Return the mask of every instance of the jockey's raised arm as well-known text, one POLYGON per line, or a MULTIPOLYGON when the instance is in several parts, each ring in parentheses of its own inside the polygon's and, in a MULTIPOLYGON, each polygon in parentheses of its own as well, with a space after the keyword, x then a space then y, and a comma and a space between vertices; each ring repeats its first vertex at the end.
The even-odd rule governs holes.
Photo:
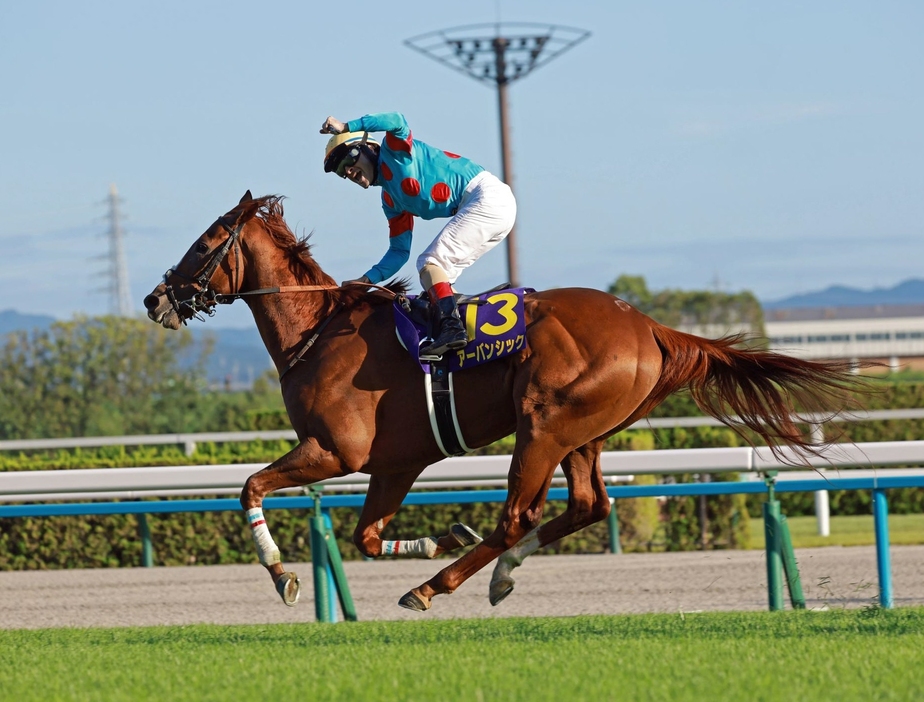
POLYGON ((512 229, 516 215, 516 202, 510 188, 475 162, 415 139, 404 115, 395 112, 369 114, 344 122, 328 116, 320 131, 335 134, 328 142, 324 158, 324 168, 365 188, 382 187, 382 206, 388 223, 389 245, 383 257, 363 275, 366 280, 377 283, 397 273, 410 257, 414 217, 425 219, 445 218, 449 221, 416 260, 420 281, 440 319, 439 329, 432 341, 421 348, 422 357, 438 358, 448 351, 463 348, 468 339, 455 302, 452 285, 465 269, 503 240, 512 229), (386 134, 381 142, 369 137, 371 132, 386 134))

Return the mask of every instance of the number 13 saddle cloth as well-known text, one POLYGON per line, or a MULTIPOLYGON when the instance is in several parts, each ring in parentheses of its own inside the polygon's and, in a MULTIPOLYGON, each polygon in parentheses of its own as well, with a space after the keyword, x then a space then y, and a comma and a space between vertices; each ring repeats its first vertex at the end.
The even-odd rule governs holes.
POLYGON ((430 307, 425 298, 408 296, 394 302, 394 315, 398 339, 423 371, 424 387, 430 424, 437 444, 442 453, 447 456, 456 456, 471 452, 465 442, 456 413, 453 383, 453 373, 516 353, 526 347, 526 327, 524 315, 524 294, 535 291, 530 288, 512 288, 492 291, 458 300, 460 315, 465 325, 469 340, 465 347, 457 351, 449 351, 438 361, 422 361, 419 357, 419 344, 430 332, 430 307))
MULTIPOLYGON (((534 292, 533 288, 512 288, 498 291, 491 291, 459 300, 459 312, 469 338, 467 345, 460 350, 447 352, 439 363, 452 372, 467 369, 517 352, 526 347, 526 329, 523 298, 526 293, 534 292)), ((419 364, 424 372, 430 372, 429 361, 420 361, 417 351, 420 344, 429 334, 428 313, 429 307, 425 297, 408 296, 394 302, 394 314, 397 334, 402 344, 419 364)))

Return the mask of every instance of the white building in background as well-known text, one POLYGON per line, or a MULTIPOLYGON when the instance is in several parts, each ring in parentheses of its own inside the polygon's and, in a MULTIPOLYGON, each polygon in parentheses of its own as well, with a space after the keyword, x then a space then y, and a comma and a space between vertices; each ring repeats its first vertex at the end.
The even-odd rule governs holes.
POLYGON ((803 358, 820 359, 876 360, 888 364, 893 371, 902 368, 924 369, 924 304, 914 305, 889 305, 767 310, 765 314, 765 330, 773 350, 803 358))

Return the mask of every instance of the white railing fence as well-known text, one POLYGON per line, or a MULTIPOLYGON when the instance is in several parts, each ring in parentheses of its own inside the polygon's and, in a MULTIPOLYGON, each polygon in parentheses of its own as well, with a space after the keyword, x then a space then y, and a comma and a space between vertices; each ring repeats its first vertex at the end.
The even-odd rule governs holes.
MULTIPOLYGON (((119 436, 10 440, 0 441, 0 451, 17 451, 118 446, 157 445, 183 445, 187 455, 192 455, 199 443, 220 443, 286 440, 293 441, 298 438, 293 430, 267 430, 262 431, 182 433, 119 436)), ((710 417, 681 417, 677 418, 658 418, 644 419, 632 425, 627 429, 659 429, 724 426, 720 421, 710 417)), ((924 419, 924 408, 882 410, 859 412, 833 418, 832 423, 882 420, 924 419)), ((825 421, 827 417, 809 414, 804 419, 814 421, 825 421)))
MULTIPOLYGON (((767 471, 780 471, 778 479, 805 478, 807 468, 825 472, 821 476, 842 477, 842 471, 852 477, 924 474, 924 441, 878 442, 834 445, 819 458, 812 458, 807 466, 781 462, 766 448, 739 447, 605 452, 600 463, 607 483, 628 481, 637 475, 707 474, 740 473, 743 480, 754 480, 767 471)), ((247 478, 266 464, 233 464, 0 472, 0 502, 22 502, 103 499, 134 499, 154 497, 239 494, 247 478)), ((415 482, 414 489, 439 489, 506 485, 510 456, 498 455, 449 458, 428 467, 415 482)), ((369 475, 358 473, 321 482, 317 485, 328 492, 366 492, 369 475)), ((563 485, 565 478, 559 466, 553 479, 563 485)), ((819 477, 818 473, 810 472, 809 477, 819 477)), ((794 454, 787 452, 794 462, 794 454)))

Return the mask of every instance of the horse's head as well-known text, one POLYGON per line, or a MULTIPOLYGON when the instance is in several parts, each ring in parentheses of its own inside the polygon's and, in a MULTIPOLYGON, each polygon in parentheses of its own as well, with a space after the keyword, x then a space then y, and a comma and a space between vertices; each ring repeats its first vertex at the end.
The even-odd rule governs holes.
POLYGON ((216 304, 233 301, 233 294, 240 290, 243 275, 240 239, 243 228, 253 216, 255 209, 245 206, 254 199, 248 189, 235 208, 215 221, 192 245, 179 262, 164 274, 163 281, 143 300, 149 318, 167 328, 177 329, 188 320, 203 313, 212 315, 216 304))

